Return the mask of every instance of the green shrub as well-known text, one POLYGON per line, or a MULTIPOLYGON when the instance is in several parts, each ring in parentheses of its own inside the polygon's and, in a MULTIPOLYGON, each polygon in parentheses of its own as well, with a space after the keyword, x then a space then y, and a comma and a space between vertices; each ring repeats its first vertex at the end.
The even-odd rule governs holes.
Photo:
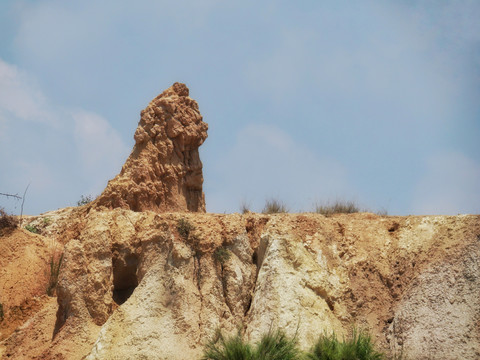
POLYGON ((35 225, 27 224, 25 227, 26 230, 35 234, 39 234, 40 232, 40 231, 35 225))
POLYGON ((63 253, 58 256, 56 256, 55 252, 54 252, 51 257, 50 262, 50 267, 49 282, 46 291, 48 296, 53 296, 57 285, 59 274, 63 259, 64 255, 63 253))
POLYGON ((224 247, 222 246, 218 246, 220 247, 217 247, 214 253, 214 259, 219 262, 223 265, 226 261, 228 261, 231 255, 230 251, 224 247))
POLYGON ((191 233, 195 230, 195 226, 190 223, 189 221, 184 218, 182 218, 178 220, 177 225, 177 230, 179 234, 184 240, 188 240, 189 237, 191 233))
POLYGON ((268 214, 282 213, 286 213, 289 211, 286 205, 282 201, 275 199, 271 198, 273 199, 267 199, 264 207, 261 213, 268 214))
POLYGON ((288 338, 284 332, 279 330, 275 332, 270 332, 262 337, 255 350, 255 354, 254 358, 260 360, 292 360, 301 359, 302 352, 297 347, 296 340, 288 338))
POLYGON ((215 339, 206 345, 206 348, 203 355, 202 360, 254 360, 255 358, 252 348, 249 344, 245 342, 239 332, 236 336, 225 338, 221 331, 217 331, 215 339))
POLYGON ((85 195, 87 196, 81 195, 80 199, 81 200, 77 201, 77 206, 82 206, 87 204, 93 201, 94 200, 92 195, 85 195))
POLYGON ((315 207, 315 212, 327 216, 342 213, 350 214, 351 213, 356 213, 362 211, 355 202, 351 201, 336 200, 333 204, 329 204, 321 205, 317 204, 315 207))
POLYGON ((325 334, 319 337, 318 341, 307 355, 307 359, 314 360, 380 360, 385 358, 383 354, 375 350, 371 338, 367 333, 353 329, 352 335, 347 340, 339 341, 334 333, 329 336, 325 334))
POLYGON ((202 360, 296 360, 300 360, 302 354, 296 345, 296 340, 288 338, 282 331, 270 332, 262 337, 262 339, 258 342, 254 348, 244 340, 240 333, 232 337, 225 338, 219 330, 215 339, 207 345, 202 360))

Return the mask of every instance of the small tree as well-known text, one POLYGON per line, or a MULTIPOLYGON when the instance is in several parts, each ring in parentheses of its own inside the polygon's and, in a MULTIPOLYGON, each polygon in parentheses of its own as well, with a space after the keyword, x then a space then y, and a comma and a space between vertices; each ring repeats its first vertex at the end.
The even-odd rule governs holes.
POLYGON ((87 204, 93 201, 93 199, 92 195, 85 195, 87 196, 81 195, 80 199, 81 200, 77 201, 77 206, 82 206, 87 204))

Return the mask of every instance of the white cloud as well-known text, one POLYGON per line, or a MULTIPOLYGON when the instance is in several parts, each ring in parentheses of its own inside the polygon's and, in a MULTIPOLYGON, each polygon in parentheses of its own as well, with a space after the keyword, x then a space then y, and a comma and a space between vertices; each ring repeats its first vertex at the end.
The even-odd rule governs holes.
MULTIPOLYGON (((251 201, 252 207, 260 211, 266 198, 273 197, 286 202, 292 211, 299 210, 311 210, 316 201, 334 199, 338 196, 350 198, 352 193, 345 168, 333 159, 327 156, 320 156, 312 152, 300 143, 296 142, 286 133, 274 126, 262 124, 247 125, 238 135, 236 141, 232 146, 213 167, 209 166, 208 172, 213 170, 217 173, 215 180, 218 184, 211 183, 206 185, 207 206, 209 211, 217 212, 228 211, 238 211, 240 204, 242 200, 251 201)), ((209 179, 215 177, 208 174, 209 179)))
POLYGON ((73 204, 78 197, 77 191, 92 192, 100 192, 108 180, 120 171, 121 165, 128 154, 128 150, 117 132, 106 119, 97 114, 81 110, 72 110, 54 107, 26 73, 0 59, 0 154, 3 175, 0 179, 0 190, 16 193, 22 190, 31 181, 26 212, 35 213, 73 204))
POLYGON ((7 63, 0 59, 0 118, 4 123, 9 114, 14 117, 23 120, 53 124, 55 122, 55 118, 53 114, 49 112, 47 101, 41 92, 34 83, 25 73, 21 71, 15 66, 7 63))
POLYGON ((455 152, 446 152, 437 154, 431 157, 426 161, 425 172, 418 183, 415 192, 412 208, 414 213, 423 214, 446 214, 455 215, 459 213, 467 213, 480 214, 480 163, 477 162, 461 153, 455 152))

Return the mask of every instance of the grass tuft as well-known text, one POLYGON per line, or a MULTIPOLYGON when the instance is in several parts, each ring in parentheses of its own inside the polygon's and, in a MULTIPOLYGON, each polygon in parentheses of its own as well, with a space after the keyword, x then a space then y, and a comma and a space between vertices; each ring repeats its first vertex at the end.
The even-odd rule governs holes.
POLYGON ((287 213, 289 210, 285 203, 277 199, 276 199, 270 198, 272 199, 267 199, 264 207, 262 211, 263 214, 287 213))
POLYGON ((62 252, 59 257, 56 255, 56 251, 54 251, 50 259, 50 272, 48 285, 46 291, 47 295, 49 296, 53 296, 55 292, 58 281, 60 270, 63 260, 64 255, 62 252))
POLYGON ((188 240, 191 233, 195 230, 195 226, 188 221, 187 219, 183 218, 182 218, 178 220, 177 225, 177 230, 179 234, 184 240, 188 240))
POLYGON ((339 341, 334 332, 330 335, 325 334, 319 337, 318 341, 307 355, 307 359, 312 360, 346 360, 350 359, 361 360, 381 360, 385 358, 383 354, 375 350, 371 337, 366 333, 358 330, 354 328, 351 336, 347 340, 339 341))
POLYGON ((202 360, 313 360, 381 360, 386 359, 385 355, 375 350, 374 345, 369 334, 354 328, 350 337, 339 341, 335 333, 322 335, 310 351, 304 352, 298 349, 296 339, 287 337, 283 331, 270 332, 263 336, 261 340, 253 347, 244 340, 239 329, 238 335, 228 338, 224 337, 220 330, 217 330, 214 340, 207 344, 203 355, 202 360))
POLYGON ((240 205, 240 210, 242 214, 246 214, 251 212, 250 208, 250 204, 245 200, 242 200, 241 204, 240 205))
POLYGON ((297 347, 296 339, 292 339, 286 336, 286 334, 282 331, 278 330, 275 332, 270 332, 263 336, 259 343, 256 346, 254 358, 260 360, 294 360, 301 359, 302 353, 297 347))
POLYGON ((207 344, 203 355, 202 360, 255 360, 254 353, 251 346, 243 340, 243 338, 240 333, 232 337, 227 338, 226 339, 219 329, 215 337, 211 342, 207 344))
POLYGON ((222 246, 218 246, 214 252, 214 259, 223 265, 230 259, 231 255, 230 251, 226 248, 222 246))
POLYGON ((337 200, 332 204, 328 203, 324 205, 318 204, 315 207, 315 212, 326 216, 343 213, 346 214, 361 212, 362 211, 356 203, 352 201, 347 201, 337 200))
POLYGON ((270 332, 263 336, 261 340, 253 347, 244 340, 240 333, 232 337, 225 338, 221 332, 217 331, 215 339, 206 346, 202 360, 301 360, 302 353, 297 347, 296 340, 288 338, 283 331, 270 332))

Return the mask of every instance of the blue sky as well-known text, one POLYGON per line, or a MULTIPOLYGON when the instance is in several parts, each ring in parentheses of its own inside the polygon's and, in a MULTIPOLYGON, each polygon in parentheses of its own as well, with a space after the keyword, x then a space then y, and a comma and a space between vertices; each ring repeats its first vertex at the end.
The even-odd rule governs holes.
MULTIPOLYGON (((116 1, 3 0, 0 4, 0 192, 21 194, 30 182, 24 212, 34 214, 75 204, 82 194, 97 195, 119 171, 133 146, 133 135, 141 111, 152 98, 176 81, 187 83, 209 127, 209 137, 201 148, 207 212, 237 212, 243 200, 259 212, 268 197, 282 199, 292 211, 310 211, 318 203, 339 199, 354 200, 363 207, 399 215, 480 213, 480 1, 217 1, 116 1)), ((0 206, 18 214, 20 202, 0 197, 0 206)))

